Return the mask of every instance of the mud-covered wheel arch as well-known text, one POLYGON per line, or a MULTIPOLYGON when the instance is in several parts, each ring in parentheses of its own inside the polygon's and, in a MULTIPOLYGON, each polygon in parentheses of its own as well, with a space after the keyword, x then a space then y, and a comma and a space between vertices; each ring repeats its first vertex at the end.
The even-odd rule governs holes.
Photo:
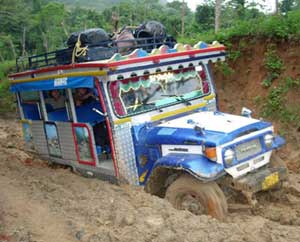
POLYGON ((172 183, 167 189, 166 194, 166 198, 176 209, 183 210, 187 210, 197 215, 206 214, 210 215, 215 218, 222 220, 227 216, 228 208, 227 201, 223 192, 220 188, 216 182, 209 182, 205 183, 188 174, 183 174, 172 183))
POLYGON ((165 196, 166 191, 167 187, 181 175, 185 173, 184 171, 163 167, 156 167, 152 172, 150 176, 147 181, 145 188, 145 191, 153 195, 160 196, 158 197, 164 198, 165 196))
POLYGON ((145 187, 145 191, 162 198, 166 198, 175 208, 188 210, 195 214, 208 214, 218 219, 223 220, 226 216, 228 209, 227 201, 223 192, 215 182, 209 182, 205 183, 194 177, 186 171, 173 169, 164 167, 157 167, 151 174, 145 187), (189 204, 193 207, 199 207, 198 211, 191 211, 194 209, 189 209, 189 204), (186 208, 183 203, 188 204, 186 208))

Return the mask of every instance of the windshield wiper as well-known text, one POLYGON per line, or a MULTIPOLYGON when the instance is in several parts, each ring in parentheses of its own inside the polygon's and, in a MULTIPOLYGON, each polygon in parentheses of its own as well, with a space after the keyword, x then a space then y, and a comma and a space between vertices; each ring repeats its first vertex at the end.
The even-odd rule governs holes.
POLYGON ((159 112, 163 112, 163 111, 160 107, 156 106, 155 102, 151 102, 149 103, 143 103, 143 106, 151 106, 149 107, 153 110, 158 110, 159 112))
POLYGON ((191 102, 184 98, 183 95, 171 94, 162 94, 161 96, 169 97, 173 97, 178 101, 184 103, 188 106, 192 105, 191 104, 191 102))

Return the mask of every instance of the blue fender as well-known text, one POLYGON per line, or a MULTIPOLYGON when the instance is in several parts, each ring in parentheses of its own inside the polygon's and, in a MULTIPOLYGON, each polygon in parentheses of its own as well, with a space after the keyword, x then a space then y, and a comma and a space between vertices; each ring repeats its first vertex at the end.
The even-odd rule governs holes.
POLYGON ((272 149, 276 149, 282 146, 286 143, 285 140, 285 139, 278 135, 278 136, 275 137, 274 140, 273 144, 272 149))
POLYGON ((171 153, 159 159, 155 162, 154 169, 160 167, 186 171, 197 178, 204 181, 208 181, 215 180, 220 177, 226 174, 224 170, 224 165, 216 163, 211 161, 205 157, 201 155, 197 154, 185 154, 171 153))

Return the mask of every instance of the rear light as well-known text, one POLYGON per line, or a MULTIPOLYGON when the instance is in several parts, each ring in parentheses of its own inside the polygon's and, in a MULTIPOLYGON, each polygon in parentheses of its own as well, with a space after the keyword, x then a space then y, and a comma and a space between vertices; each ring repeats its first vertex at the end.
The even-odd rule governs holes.
POLYGON ((213 161, 217 161, 217 154, 216 147, 207 147, 203 146, 203 151, 206 157, 209 159, 213 161))

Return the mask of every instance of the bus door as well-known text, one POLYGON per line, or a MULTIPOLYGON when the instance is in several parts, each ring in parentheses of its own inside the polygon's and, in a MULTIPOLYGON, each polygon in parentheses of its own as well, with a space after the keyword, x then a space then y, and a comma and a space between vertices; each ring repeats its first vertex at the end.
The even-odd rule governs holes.
POLYGON ((106 119, 106 114, 100 100, 99 93, 97 88, 77 88, 72 91, 74 103, 74 111, 76 115, 76 119, 72 125, 74 141, 75 142, 77 159, 78 163, 84 165, 93 166, 103 173, 107 175, 115 176, 115 168, 113 160, 111 147, 106 119))

